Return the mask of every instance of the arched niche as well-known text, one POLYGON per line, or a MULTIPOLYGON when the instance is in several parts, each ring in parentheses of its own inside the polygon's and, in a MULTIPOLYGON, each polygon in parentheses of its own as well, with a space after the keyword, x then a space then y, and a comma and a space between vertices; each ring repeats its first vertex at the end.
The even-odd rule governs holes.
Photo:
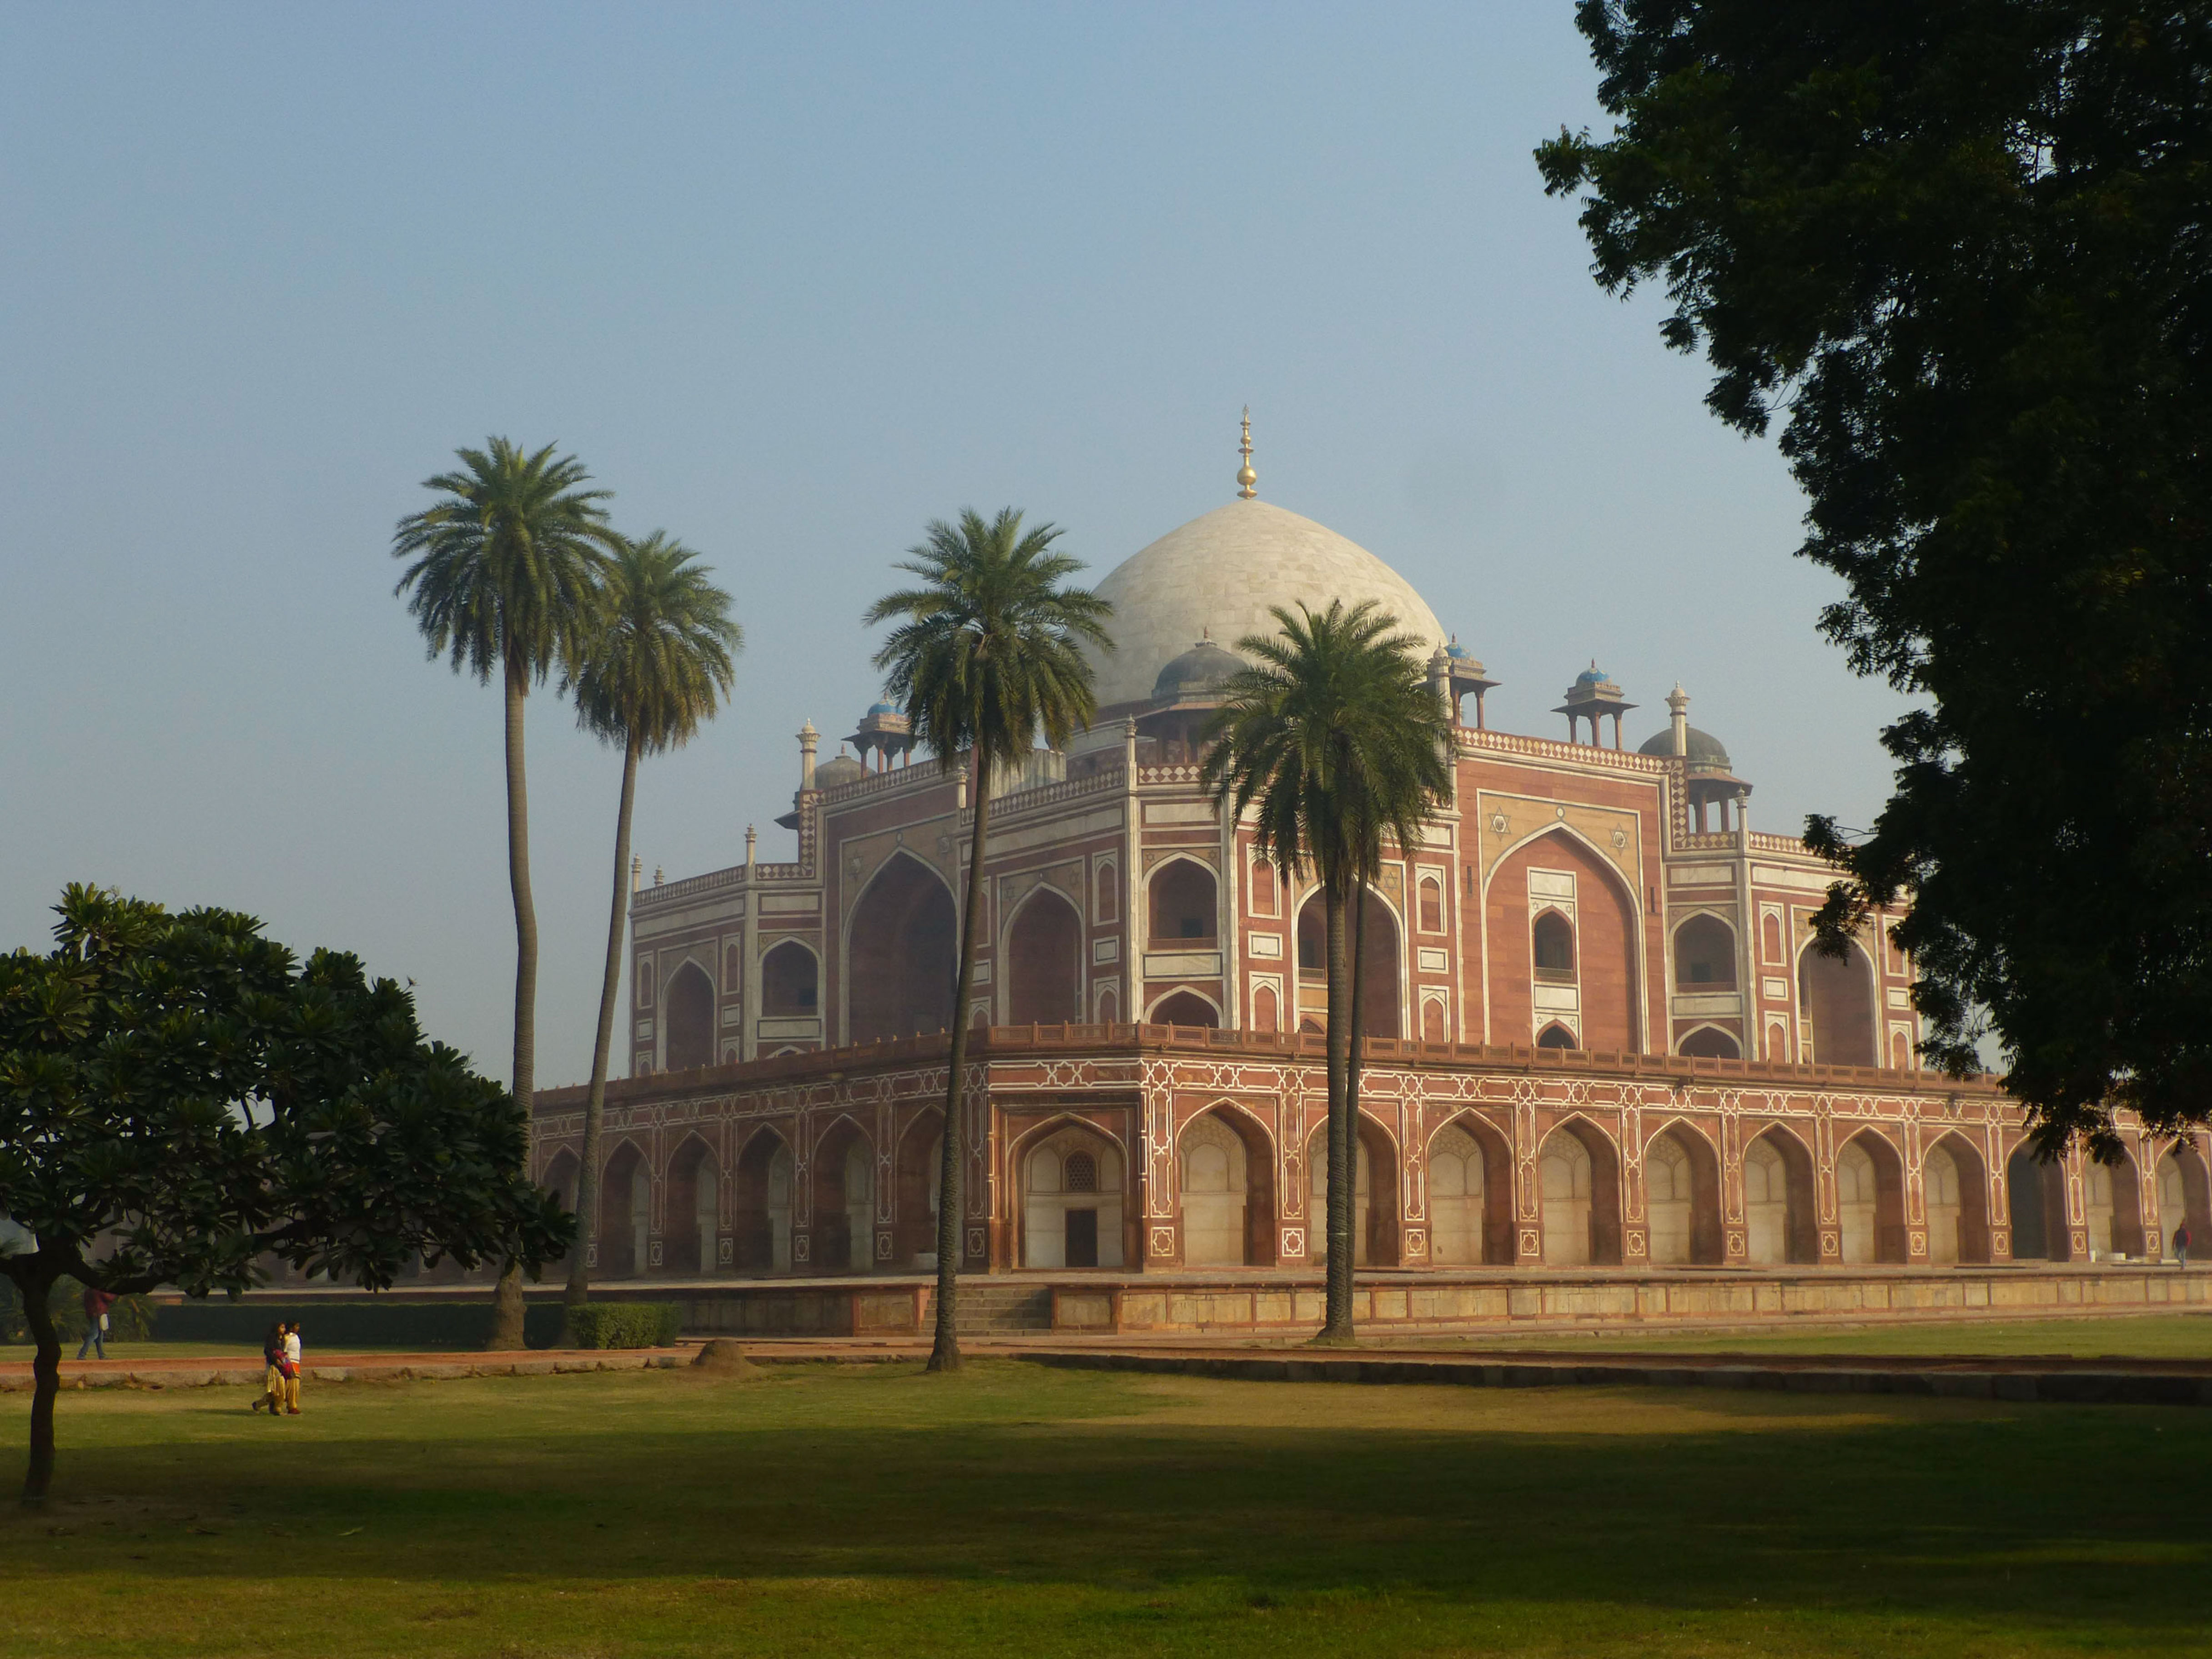
MULTIPOLYGON (((1352 1233, 1355 1267, 1398 1265, 1400 1247, 1399 1179, 1395 1150, 1388 1135, 1363 1113, 1356 1119, 1353 1145, 1352 1233)), ((1307 1147, 1310 1257, 1317 1264, 1325 1263, 1328 1254, 1328 1138, 1326 1124, 1312 1135, 1307 1147)))
POLYGON ((1511 1203, 1512 1161, 1509 1145, 1493 1125, 1472 1113, 1462 1115, 1439 1128, 1430 1142, 1426 1157, 1431 1264, 1439 1267, 1462 1267, 1489 1263, 1510 1264, 1514 1258, 1511 1203))
POLYGON ((2069 1259, 2069 1230, 2066 1215, 2064 1172, 2058 1161, 2042 1162, 2025 1142, 2010 1152, 2006 1164, 2007 1195, 2011 1220, 2011 1255, 2014 1261, 2045 1260, 2062 1262, 2069 1259))
POLYGON ((1574 1033, 1573 1047, 1589 1050, 1640 1052, 1646 1040, 1643 1006, 1643 934, 1636 895, 1609 856, 1565 825, 1534 834, 1500 859, 1486 882, 1484 925, 1487 943, 1492 1026, 1498 1030, 1540 1032, 1553 1021, 1574 1033), (1559 921, 1545 922, 1540 938, 1537 925, 1548 911, 1559 921))
POLYGON ((859 1044, 945 1030, 951 1027, 957 950, 956 910, 951 891, 937 873, 911 854, 900 851, 888 859, 872 878, 854 910, 848 935, 848 1040, 859 1044))
POLYGON ((1185 989, 1167 994, 1156 1002, 1147 1015, 1146 1023, 1163 1025, 1207 1028, 1217 1028, 1220 1023, 1218 1011, 1212 1003, 1199 993, 1185 989))
POLYGON ((1005 957, 1007 971, 1007 1019, 1012 1024, 1080 1023, 1083 1019, 1081 969, 1083 933, 1080 918, 1073 905, 1052 888, 1039 886, 1026 896, 1016 910, 1008 930, 1005 957))
POLYGON ((1444 932, 1443 884, 1439 878, 1432 874, 1423 874, 1418 881, 1418 924, 1423 933, 1435 933, 1444 932))
MULTIPOLYGON (((1362 973, 1360 984, 1364 1036, 1396 1038, 1403 1034, 1401 1010, 1401 944, 1397 920, 1387 902, 1370 890, 1362 893, 1360 911, 1362 973)), ((1328 980, 1326 896, 1318 889, 1306 898, 1299 909, 1297 933, 1300 1012, 1326 1028, 1328 980)), ((1352 920, 1347 906, 1347 928, 1352 920)))
POLYGON ((1535 911, 1530 924, 1530 956, 1533 970, 1539 982, 1573 983, 1577 967, 1577 952, 1574 927, 1567 915, 1557 907, 1547 905, 1535 911))
POLYGON ((1702 913, 1686 919, 1674 930, 1674 948, 1676 989, 1691 993, 1733 990, 1737 984, 1735 935, 1733 927, 1716 915, 1702 913))
POLYGON ((648 1235, 651 1210, 651 1174, 641 1152, 635 1144, 624 1139, 608 1158, 600 1190, 599 1273, 607 1278, 636 1277, 645 1272, 649 1262, 648 1235))
POLYGON ((1218 939, 1218 880, 1212 869, 1192 859, 1175 858, 1164 862, 1152 872, 1148 882, 1150 948, 1155 951, 1210 948, 1218 939))
POLYGON ((702 1139, 696 1134, 688 1136, 670 1162, 667 1195, 667 1220, 664 1247, 664 1270, 675 1274, 711 1273, 719 1268, 719 1169, 713 1153, 702 1139))
POLYGON ((1878 1041, 1874 966, 1863 949, 1853 942, 1842 961, 1825 955, 1808 945, 1800 955, 1798 969, 1800 1006, 1812 1024, 1810 1059, 1817 1064, 1875 1067, 1881 1064, 1878 1041))
POLYGON ((714 989, 707 975, 696 963, 687 962, 669 976, 665 987, 662 1016, 665 1027, 665 1070, 682 1071, 712 1065, 715 1060, 714 989))
POLYGON ((1924 1149, 1922 1168, 1923 1193, 1930 1264, 1984 1263, 1990 1258, 1986 1182, 1981 1154, 1963 1136, 1947 1133, 1924 1149))
POLYGON ((1578 1044, 1575 1034, 1564 1024, 1555 1021, 1548 1024, 1537 1034, 1535 1044, 1538 1048, 1565 1051, 1577 1049, 1578 1044))
POLYGON ((1051 1131, 1020 1152, 1022 1260, 1024 1267, 1060 1269, 1122 1267, 1126 1171, 1123 1153, 1109 1138, 1086 1124, 1067 1123, 1051 1131))
POLYGON ((2154 1168, 2161 1253, 2169 1258, 2174 1254, 2173 1241, 2179 1227, 2187 1224, 2193 1249, 2202 1254, 2212 1242, 2212 1186, 2204 1160, 2195 1148, 2185 1142, 2177 1142, 2160 1158, 2154 1168))
POLYGON ((1778 1124, 1754 1137, 1745 1148, 1743 1171, 1745 1192, 1747 1261, 1752 1265, 1815 1264, 1820 1261, 1814 1162, 1809 1150, 1797 1136, 1778 1124))
POLYGON ((743 1272, 758 1274, 785 1274, 792 1270, 792 1226, 795 1162, 789 1146, 774 1130, 763 1127, 751 1136, 739 1155, 735 1170, 732 1196, 736 1266, 743 1272))
MULTIPOLYGON (((547 1166, 543 1182, 544 1188, 555 1195, 563 1208, 573 1215, 578 1213, 581 1164, 576 1154, 564 1148, 555 1155, 547 1166)), ((573 1255, 572 1251, 564 1253, 553 1266, 565 1269, 573 1255)), ((580 1225, 580 1243, 584 1231, 580 1225)))
POLYGON ((935 1268, 938 1245, 943 1114, 940 1109, 930 1108, 918 1112, 899 1139, 896 1157, 896 1219, 894 1226, 894 1255, 900 1263, 927 1270, 935 1268))
POLYGON ((1849 1138, 1839 1149, 1835 1159, 1841 1258, 1846 1264, 1904 1263, 1909 1260, 1905 1218, 1902 1160, 1896 1148, 1881 1133, 1869 1128, 1849 1138))
POLYGON ((874 1271, 875 1157, 872 1141, 851 1118, 841 1116, 821 1135, 809 1166, 812 1184, 811 1256, 815 1270, 823 1273, 866 1273, 874 1271))
POLYGON ((1717 1156, 1704 1135, 1678 1121, 1659 1131, 1646 1142, 1643 1159, 1647 1230, 1647 1260, 1653 1265, 1719 1265, 1725 1257, 1719 1211, 1719 1173, 1717 1156))
POLYGON ((1547 1265, 1621 1265, 1620 1158, 1611 1138, 1586 1119, 1573 1116, 1556 1127, 1540 1146, 1538 1182, 1543 1214, 1542 1236, 1547 1265), (1565 1194, 1565 1206, 1555 1227, 1551 1195, 1556 1190, 1565 1194))
POLYGON ((1684 1056, 1729 1060, 1741 1059, 1741 1050, 1735 1036, 1723 1028, 1710 1024, 1695 1028, 1682 1037, 1677 1044, 1677 1053, 1684 1056))
POLYGON ((2090 1249, 2094 1260, 2118 1256, 2138 1257, 2144 1254, 2140 1191, 2136 1164, 2130 1156, 2122 1149, 2110 1164, 2086 1158, 2083 1171, 2090 1249))
POLYGON ((1198 1115, 1186 1126, 1179 1141, 1183 1263, 1189 1267, 1271 1265, 1273 1261, 1273 1146, 1264 1131, 1241 1112, 1218 1108, 1198 1115))
POLYGON ((771 948, 763 958, 761 975, 762 998, 761 1014, 769 1018, 813 1016, 818 1012, 818 963, 813 951, 796 939, 786 939, 771 948))

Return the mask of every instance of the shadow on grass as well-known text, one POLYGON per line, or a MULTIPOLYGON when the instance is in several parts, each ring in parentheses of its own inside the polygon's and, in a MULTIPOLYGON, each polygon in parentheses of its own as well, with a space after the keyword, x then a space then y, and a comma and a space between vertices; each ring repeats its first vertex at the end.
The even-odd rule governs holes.
POLYGON ((717 1385, 684 1376, 551 1379, 318 1390, 307 1417, 277 1426, 190 1396, 66 1420, 60 1528, 0 1519, 0 1539, 54 1538, 73 1571, 283 1580, 351 1573, 448 1585, 683 1578, 1077 1586, 1127 1595, 1210 1584, 1250 1607, 1314 1606, 1383 1595, 1463 1609, 1490 1601, 1617 1604, 1659 1613, 1743 1607, 1972 1620, 2005 1629, 2083 1624, 2193 1651, 2208 1623, 2212 1418, 2178 1410, 1975 1407, 1630 1390, 1486 1391, 1141 1380, 987 1364, 948 1383, 897 1370, 717 1385))

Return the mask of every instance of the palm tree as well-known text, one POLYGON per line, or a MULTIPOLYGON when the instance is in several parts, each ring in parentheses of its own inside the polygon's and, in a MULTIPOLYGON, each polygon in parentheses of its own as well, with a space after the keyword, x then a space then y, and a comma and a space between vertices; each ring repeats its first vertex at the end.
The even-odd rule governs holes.
POLYGON ((991 775, 1027 753, 1038 736, 1055 749, 1088 724, 1096 709, 1091 672, 1081 643, 1113 649, 1103 625, 1111 606, 1090 590, 1060 586, 1082 563, 1052 549, 1061 532, 1048 523, 1024 532, 1021 514, 1009 507, 988 523, 972 509, 963 510, 957 526, 934 520, 899 568, 921 579, 921 586, 886 594, 867 610, 866 623, 898 623, 874 659, 890 697, 902 703, 916 736, 948 769, 968 757, 974 826, 957 963, 939 1186, 938 1288, 932 1372, 959 1368, 955 1303, 962 1221, 959 1123, 977 933, 981 916, 991 775))
MULTIPOLYGON (((453 668, 487 684, 496 669, 503 684, 509 874, 517 939, 512 1089, 526 1110, 534 1092, 534 1010, 538 961, 537 928, 530 884, 524 742, 524 704, 528 690, 555 667, 573 665, 603 605, 599 580, 607 554, 620 544, 600 505, 609 492, 584 488, 589 476, 573 457, 556 457, 551 445, 531 454, 495 436, 485 450, 459 449, 463 470, 434 476, 423 486, 441 495, 435 504, 401 520, 394 534, 392 556, 410 562, 394 592, 405 594, 434 659, 447 653, 453 668)), ((508 1263, 500 1275, 489 1346, 497 1349, 523 1346, 523 1309, 519 1268, 508 1263)))
POLYGON ((727 616, 731 598, 692 562, 697 555, 658 530, 640 542, 623 542, 605 573, 606 613, 602 629, 587 643, 571 684, 581 726, 624 750, 615 847, 613 893, 585 1127, 577 1207, 583 1228, 570 1260, 562 1344, 574 1345, 575 1311, 587 1301, 589 1283, 587 1239, 597 1218, 604 1108, 629 891, 627 880, 636 774, 641 757, 682 746, 717 712, 718 698, 727 696, 733 678, 732 653, 742 647, 742 629, 727 616))
POLYGON ((1246 636, 1237 648, 1256 662, 1224 683, 1222 703, 1203 735, 1209 746, 1201 776, 1219 806, 1238 822, 1256 803, 1255 845, 1289 883, 1310 864, 1324 891, 1328 961, 1328 1182, 1326 1321, 1316 1341, 1332 1345, 1352 1341, 1353 1188, 1352 1176, 1357 1105, 1357 930, 1346 923, 1352 902, 1378 875, 1385 835, 1404 848, 1418 844, 1422 817, 1450 791, 1447 711, 1426 681, 1418 638, 1393 633, 1398 622, 1366 600, 1349 611, 1334 599, 1324 613, 1273 608, 1280 635, 1246 636))

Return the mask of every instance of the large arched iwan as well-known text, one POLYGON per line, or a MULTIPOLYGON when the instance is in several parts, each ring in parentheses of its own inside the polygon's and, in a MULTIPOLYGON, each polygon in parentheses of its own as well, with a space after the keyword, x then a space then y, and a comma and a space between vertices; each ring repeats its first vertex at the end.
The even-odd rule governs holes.
POLYGON ((909 854, 893 854, 871 880, 853 914, 848 935, 848 1040, 857 1043, 947 1030, 951 1024, 957 935, 955 907, 946 884, 909 854))
POLYGON ((1079 1023, 1083 1019, 1081 976, 1082 925, 1074 905, 1052 888, 1038 888, 1022 902, 1009 927, 1006 956, 1007 972, 1007 1019, 1011 1024, 1079 1023))
POLYGON ((1486 915, 1493 1041, 1526 1042, 1534 1027, 1528 870, 1571 872, 1575 877, 1575 923, 1582 1048, 1631 1052, 1640 1048, 1642 1024, 1636 1004, 1638 927, 1635 909, 1619 872, 1578 837, 1556 830, 1523 844, 1503 860, 1489 881, 1486 915))

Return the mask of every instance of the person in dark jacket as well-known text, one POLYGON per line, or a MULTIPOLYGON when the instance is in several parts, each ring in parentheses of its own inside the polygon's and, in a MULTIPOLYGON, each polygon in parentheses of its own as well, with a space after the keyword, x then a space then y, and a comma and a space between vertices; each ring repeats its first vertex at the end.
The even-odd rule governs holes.
POLYGON ((272 1420, 279 1414, 283 1402, 284 1383, 285 1328, 282 1322, 270 1325, 264 1337, 264 1395, 252 1402, 252 1409, 258 1413, 266 1407, 272 1420))
POLYGON ((82 1362, 88 1351, 95 1351, 101 1360, 106 1358, 104 1342, 108 1326, 108 1312, 118 1298, 110 1292, 88 1287, 82 1297, 82 1306, 88 1322, 88 1330, 76 1358, 82 1362))

